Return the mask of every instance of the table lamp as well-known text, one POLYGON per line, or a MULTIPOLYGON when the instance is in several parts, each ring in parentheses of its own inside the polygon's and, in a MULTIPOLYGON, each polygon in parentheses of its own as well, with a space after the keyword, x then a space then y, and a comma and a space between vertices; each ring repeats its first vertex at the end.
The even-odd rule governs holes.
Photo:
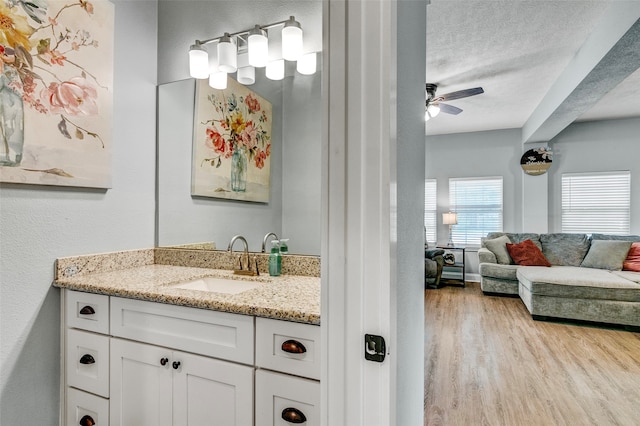
POLYGON ((449 212, 447 213, 443 213, 443 224, 448 225, 449 225, 449 239, 447 243, 447 246, 452 247, 454 246, 452 238, 452 226, 457 224, 457 213, 453 212, 449 212))

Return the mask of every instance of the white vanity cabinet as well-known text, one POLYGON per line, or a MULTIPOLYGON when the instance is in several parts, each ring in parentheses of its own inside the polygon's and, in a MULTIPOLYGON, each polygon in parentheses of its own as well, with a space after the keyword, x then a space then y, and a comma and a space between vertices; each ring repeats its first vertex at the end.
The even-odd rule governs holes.
POLYGON ((320 373, 320 326, 152 302, 79 292, 65 289, 63 293, 64 327, 64 376, 65 404, 64 425, 198 425, 253 426, 302 424, 308 426, 319 425, 320 373))

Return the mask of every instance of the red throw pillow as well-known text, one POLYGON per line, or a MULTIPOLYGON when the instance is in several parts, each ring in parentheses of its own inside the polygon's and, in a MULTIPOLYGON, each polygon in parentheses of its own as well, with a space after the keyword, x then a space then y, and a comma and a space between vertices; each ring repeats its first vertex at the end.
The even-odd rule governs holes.
POLYGON ((623 263, 623 270, 628 271, 640 272, 640 242, 634 242, 631 246, 626 259, 623 263))
POLYGON ((543 266, 550 267, 551 265, 539 248, 535 244, 532 240, 528 239, 518 244, 511 244, 507 243, 506 247, 511 257, 516 264, 524 266, 543 266))

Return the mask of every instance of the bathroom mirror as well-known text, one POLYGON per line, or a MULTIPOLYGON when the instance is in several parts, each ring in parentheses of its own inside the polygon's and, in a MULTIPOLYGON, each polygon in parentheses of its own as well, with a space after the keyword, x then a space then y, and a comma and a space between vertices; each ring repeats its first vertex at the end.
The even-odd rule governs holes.
MULTIPOLYGON (((321 225, 320 193, 321 189, 321 53, 318 53, 317 72, 313 75, 302 75, 296 72, 295 63, 287 62, 285 78, 279 82, 265 78, 264 69, 256 69, 256 82, 248 88, 271 102, 273 111, 271 161, 270 198, 267 204, 191 196, 191 179, 194 109, 196 80, 189 78, 158 85, 157 210, 157 245, 164 247, 184 247, 225 250, 233 235, 242 234, 247 240, 251 251, 260 252, 264 235, 273 231, 281 238, 289 238, 290 253, 313 255, 320 255, 321 225)), ((305 46, 307 34, 315 40, 317 50, 321 50, 321 2, 283 3, 291 7, 284 18, 294 15, 301 16, 300 21, 305 32, 305 46)), ((266 5, 255 4, 250 23, 236 29, 241 30, 256 23, 271 22, 258 9, 265 9, 266 5)), ((183 13, 196 16, 203 12, 198 10, 168 9, 169 3, 161 2, 160 15, 183 13)), ((193 28, 184 31, 193 31, 189 43, 198 38, 218 36, 210 21, 205 35, 193 28)), ((187 44, 183 51, 176 50, 176 56, 187 63, 187 44)), ((203 7, 202 2, 179 2, 182 6, 203 7)), ((218 2, 216 12, 223 13, 221 6, 230 7, 232 3, 218 2)), ((169 39, 175 44, 175 35, 166 34, 158 40, 169 39)), ((159 26, 159 32, 172 31, 168 27, 159 26)), ((242 250, 240 242, 233 249, 242 250)), ((167 51, 160 46, 159 52, 167 51)), ((240 2, 238 8, 246 5, 240 2)))

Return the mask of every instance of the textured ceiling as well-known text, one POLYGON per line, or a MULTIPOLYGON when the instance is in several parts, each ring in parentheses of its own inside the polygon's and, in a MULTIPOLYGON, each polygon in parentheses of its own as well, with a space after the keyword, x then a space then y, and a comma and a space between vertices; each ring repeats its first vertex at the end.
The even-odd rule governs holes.
MULTIPOLYGON (((458 116, 442 114, 426 123, 427 135, 468 132, 510 128, 521 128, 578 51, 610 6, 612 1, 528 0, 432 0, 427 10, 427 51, 426 82, 438 84, 437 95, 481 85, 485 90, 484 94, 448 102, 464 110, 458 116)), ((606 95, 591 109, 579 117, 580 121, 640 116, 640 71, 637 71, 606 95)))

